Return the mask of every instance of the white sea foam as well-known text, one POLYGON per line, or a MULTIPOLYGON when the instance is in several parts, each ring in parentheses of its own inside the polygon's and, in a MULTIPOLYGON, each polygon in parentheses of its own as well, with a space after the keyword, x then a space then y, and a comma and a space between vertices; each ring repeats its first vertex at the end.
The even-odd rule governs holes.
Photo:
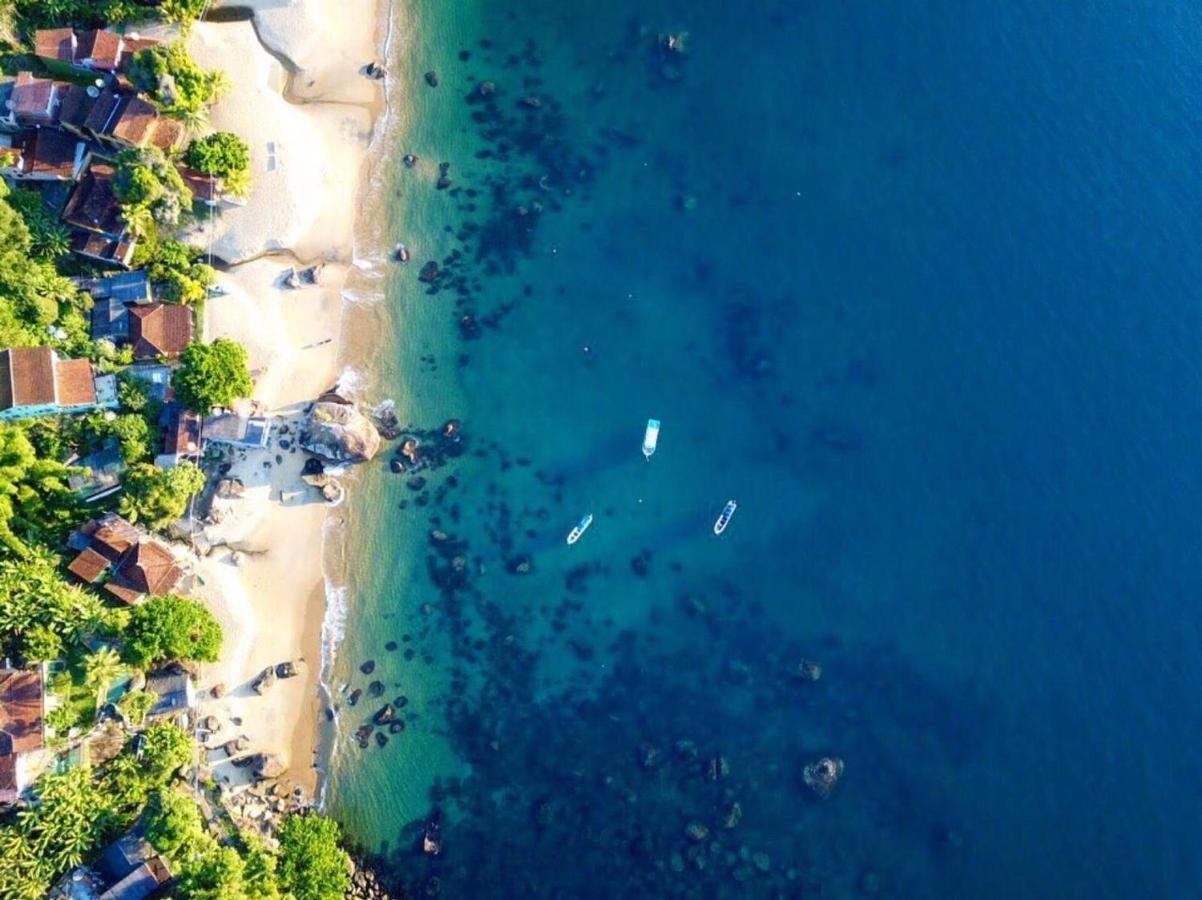
POLYGON ((335 391, 339 394, 350 399, 357 399, 363 389, 366 379, 364 373, 351 365, 347 365, 340 372, 335 384, 335 391))

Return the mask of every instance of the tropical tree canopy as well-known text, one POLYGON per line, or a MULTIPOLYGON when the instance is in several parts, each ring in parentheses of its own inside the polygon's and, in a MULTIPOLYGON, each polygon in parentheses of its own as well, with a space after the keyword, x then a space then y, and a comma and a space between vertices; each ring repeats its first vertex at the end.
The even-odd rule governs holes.
POLYGON ((185 244, 174 240, 160 240, 153 244, 146 262, 149 278, 156 283, 159 295, 165 299, 182 303, 195 303, 204 299, 208 288, 216 282, 215 269, 200 261, 202 256, 200 251, 185 244))
POLYGON ((87 632, 107 630, 109 616, 101 600, 94 594, 65 581, 59 572, 56 559, 47 551, 39 550, 30 554, 27 558, 0 560, 0 655, 15 659, 48 660, 56 658, 66 645, 76 644, 87 632))
POLYGON ((133 54, 126 66, 126 74, 137 88, 160 104, 165 114, 192 121, 201 116, 225 86, 225 80, 221 73, 206 71, 195 63, 182 42, 177 41, 169 44, 148 47, 133 54))
POLYGON ((180 356, 180 367, 173 375, 172 384, 176 399, 189 409, 206 415, 216 406, 228 407, 235 399, 249 396, 253 388, 248 366, 248 353, 239 343, 225 338, 219 338, 209 344, 191 344, 180 356))
POLYGON ((349 857, 340 845, 342 837, 341 828, 335 820, 313 813, 288 816, 279 832, 280 850, 278 876, 281 887, 292 894, 297 900, 339 900, 344 897, 349 886, 351 866, 349 857))
POLYGON ((203 472, 193 464, 184 462, 165 470, 148 463, 138 463, 128 468, 124 480, 124 494, 120 503, 121 513, 132 522, 141 521, 153 528, 161 527, 182 517, 186 512, 189 499, 203 488, 205 480, 203 472))
POLYGON ((224 179, 228 190, 239 195, 244 194, 248 183, 247 175, 250 164, 249 146, 239 137, 231 132, 218 131, 192 141, 185 152, 185 163, 202 174, 224 179))
POLYGON ((23 429, 15 424, 0 424, 0 545, 10 553, 19 556, 29 555, 29 542, 59 543, 70 529, 81 522, 84 517, 82 504, 70 489, 66 478, 78 470, 54 460, 39 458, 23 429))
POLYGON ((218 658, 222 641, 222 628, 213 615, 202 603, 186 598, 169 595, 161 597, 153 597, 133 609, 125 633, 125 656, 131 663, 143 668, 168 660, 212 662, 218 658))

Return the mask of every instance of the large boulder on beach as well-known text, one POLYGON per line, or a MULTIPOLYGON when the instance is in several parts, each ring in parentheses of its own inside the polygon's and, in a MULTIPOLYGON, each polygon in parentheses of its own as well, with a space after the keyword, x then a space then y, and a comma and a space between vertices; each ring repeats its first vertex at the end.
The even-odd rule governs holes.
POLYGON ((360 462, 370 460, 379 450, 381 438, 376 426, 353 406, 324 401, 315 403, 306 421, 300 436, 300 444, 306 451, 335 462, 360 462))

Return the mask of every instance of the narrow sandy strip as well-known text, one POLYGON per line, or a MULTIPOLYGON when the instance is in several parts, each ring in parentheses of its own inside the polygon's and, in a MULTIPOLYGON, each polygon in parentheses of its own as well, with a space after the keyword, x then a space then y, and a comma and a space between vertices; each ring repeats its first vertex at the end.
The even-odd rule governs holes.
MULTIPOLYGON (((352 253, 354 220, 380 88, 359 74, 358 68, 375 57, 379 9, 364 0, 296 0, 289 6, 273 0, 224 4, 257 7, 256 20, 196 24, 189 46, 200 65, 226 71, 234 88, 212 111, 213 128, 238 132, 251 146, 253 189, 246 207, 227 210, 195 229, 190 238, 233 266, 218 279, 226 293, 206 304, 205 337, 230 336, 247 346, 256 375, 255 398, 276 420, 270 448, 232 453, 228 476, 243 482, 242 496, 214 501, 219 522, 206 528, 201 542, 216 546, 199 560, 200 594, 223 622, 227 636, 222 658, 203 671, 201 689, 224 686, 221 699, 203 698, 201 716, 216 716, 221 726, 206 742, 211 748, 245 735, 252 751, 272 754, 289 766, 287 780, 314 796, 320 666, 320 633, 325 604, 321 554, 323 525, 328 509, 317 492, 300 481, 303 456, 293 443, 304 405, 335 382, 343 307, 341 295, 352 253), (324 262, 317 285, 289 291, 281 281, 287 267, 324 262), (260 672, 285 661, 296 665, 297 677, 277 681, 260 696, 249 685, 260 672)), ((233 787, 247 782, 247 774, 218 751, 208 754, 214 778, 233 787)))

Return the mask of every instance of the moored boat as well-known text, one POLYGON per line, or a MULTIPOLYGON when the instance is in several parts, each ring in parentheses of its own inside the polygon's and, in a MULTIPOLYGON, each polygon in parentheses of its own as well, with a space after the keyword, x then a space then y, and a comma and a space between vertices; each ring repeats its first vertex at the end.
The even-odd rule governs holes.
POLYGON ((726 528, 737 507, 737 503, 733 500, 729 500, 725 505, 720 515, 714 524, 713 529, 715 535, 721 535, 726 528))
POLYGON ((590 526, 593 520, 593 515, 590 513, 584 516, 570 532, 566 539, 568 546, 577 542, 583 534, 590 526))
POLYGON ((649 460, 655 451, 657 444, 660 425, 660 421, 656 419, 649 419, 646 427, 642 449, 645 457, 649 460))

